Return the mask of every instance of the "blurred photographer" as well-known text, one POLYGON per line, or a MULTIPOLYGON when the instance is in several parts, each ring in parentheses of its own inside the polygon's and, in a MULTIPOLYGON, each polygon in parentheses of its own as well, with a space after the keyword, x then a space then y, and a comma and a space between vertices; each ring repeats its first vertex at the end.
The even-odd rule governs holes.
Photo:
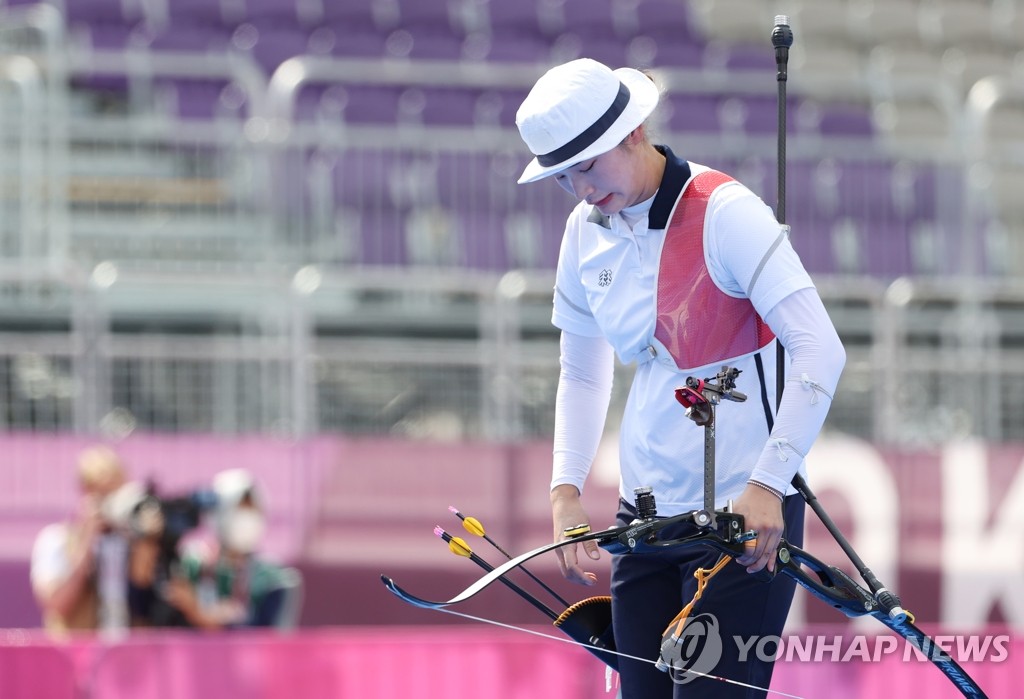
POLYGON ((213 480, 213 491, 216 496, 215 524, 216 543, 205 550, 196 550, 182 556, 179 575, 168 587, 168 598, 183 614, 190 625, 205 629, 217 629, 241 627, 288 627, 294 624, 300 600, 301 580, 297 571, 268 562, 258 554, 265 530, 265 504, 253 476, 242 468, 220 472, 213 480))
POLYGON ((129 555, 129 537, 115 525, 119 507, 132 498, 132 484, 127 483, 123 463, 114 451, 102 445, 84 450, 78 458, 77 475, 81 495, 77 511, 71 520, 47 525, 37 536, 33 547, 30 572, 33 591, 42 611, 44 628, 55 633, 92 629, 115 632, 129 626, 127 567, 129 555))
POLYGON ((126 515, 122 520, 123 528, 132 535, 128 565, 128 604, 133 625, 153 627, 179 627, 192 625, 178 603, 175 594, 177 581, 183 575, 180 551, 183 537, 201 525, 204 516, 216 504, 216 496, 211 490, 199 489, 186 494, 168 497, 159 495, 154 485, 150 484, 132 503, 126 503, 126 515))

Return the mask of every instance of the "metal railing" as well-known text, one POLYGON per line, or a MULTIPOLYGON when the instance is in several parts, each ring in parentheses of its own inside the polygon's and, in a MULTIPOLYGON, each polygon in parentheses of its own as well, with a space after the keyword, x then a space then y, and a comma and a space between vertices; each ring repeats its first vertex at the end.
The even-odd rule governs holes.
MULTIPOLYGON (((268 432, 297 436, 326 432, 393 435, 413 438, 514 440, 550 436, 558 368, 557 334, 548 322, 553 277, 544 273, 457 277, 397 270, 372 271, 306 266, 289 275, 287 269, 189 274, 108 268, 108 278, 72 273, 52 284, 69 303, 56 329, 2 333, 0 345, 0 404, 5 406, 0 428, 7 430, 71 430, 123 434, 131 431, 268 432), (194 296, 194 310, 183 312, 186 300, 162 309, 160 300, 188 288, 194 296), (202 299, 221 295, 216 308, 202 299)), ((1024 440, 1024 353, 1024 284, 975 283, 970 306, 963 304, 961 286, 901 278, 890 285, 822 279, 818 286, 848 350, 848 364, 829 419, 829 428, 888 444, 930 444, 969 434, 998 442, 1024 440)), ((617 425, 631 368, 619 365, 610 427, 617 425)), ((0 275, 4 286, 27 275, 0 275)))

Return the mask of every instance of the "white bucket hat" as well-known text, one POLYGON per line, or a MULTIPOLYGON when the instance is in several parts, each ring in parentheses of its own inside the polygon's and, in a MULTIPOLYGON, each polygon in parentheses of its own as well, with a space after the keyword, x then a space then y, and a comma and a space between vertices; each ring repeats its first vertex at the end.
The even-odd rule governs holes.
POLYGON ((592 59, 582 58, 552 68, 538 80, 518 110, 515 120, 522 138, 535 156, 519 178, 518 183, 533 182, 557 173, 573 165, 609 151, 645 121, 659 101, 658 87, 642 72, 629 68, 614 70, 592 59))

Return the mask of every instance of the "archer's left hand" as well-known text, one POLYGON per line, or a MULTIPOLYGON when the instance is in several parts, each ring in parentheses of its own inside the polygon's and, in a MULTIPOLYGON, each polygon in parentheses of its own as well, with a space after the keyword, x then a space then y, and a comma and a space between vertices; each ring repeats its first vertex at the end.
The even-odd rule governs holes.
POLYGON ((757 531, 757 539, 747 542, 745 555, 735 558, 737 562, 746 566, 747 573, 755 573, 766 567, 771 572, 775 571, 776 552, 784 532, 784 521, 782 509, 782 501, 775 495, 762 488, 748 484, 742 494, 734 503, 734 511, 744 516, 744 525, 747 530, 757 531))

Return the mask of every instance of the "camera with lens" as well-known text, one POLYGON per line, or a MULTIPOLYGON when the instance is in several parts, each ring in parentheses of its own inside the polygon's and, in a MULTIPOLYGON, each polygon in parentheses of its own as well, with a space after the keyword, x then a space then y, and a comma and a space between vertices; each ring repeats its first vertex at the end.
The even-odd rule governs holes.
POLYGON ((159 543, 161 551, 166 553, 172 560, 176 558, 178 545, 183 536, 200 525, 203 514, 216 507, 217 497, 211 490, 201 489, 184 494, 170 497, 162 497, 157 494, 154 488, 150 487, 144 496, 133 508, 129 521, 129 530, 136 536, 155 538, 159 543))
POLYGON ((122 522, 132 541, 133 555, 136 565, 130 578, 129 603, 133 616, 151 626, 185 626, 186 622, 181 612, 165 599, 164 590, 176 572, 180 556, 179 546, 183 537, 202 523, 203 515, 216 507, 218 498, 212 490, 202 489, 171 496, 160 495, 153 485, 149 484, 130 508, 122 522))

